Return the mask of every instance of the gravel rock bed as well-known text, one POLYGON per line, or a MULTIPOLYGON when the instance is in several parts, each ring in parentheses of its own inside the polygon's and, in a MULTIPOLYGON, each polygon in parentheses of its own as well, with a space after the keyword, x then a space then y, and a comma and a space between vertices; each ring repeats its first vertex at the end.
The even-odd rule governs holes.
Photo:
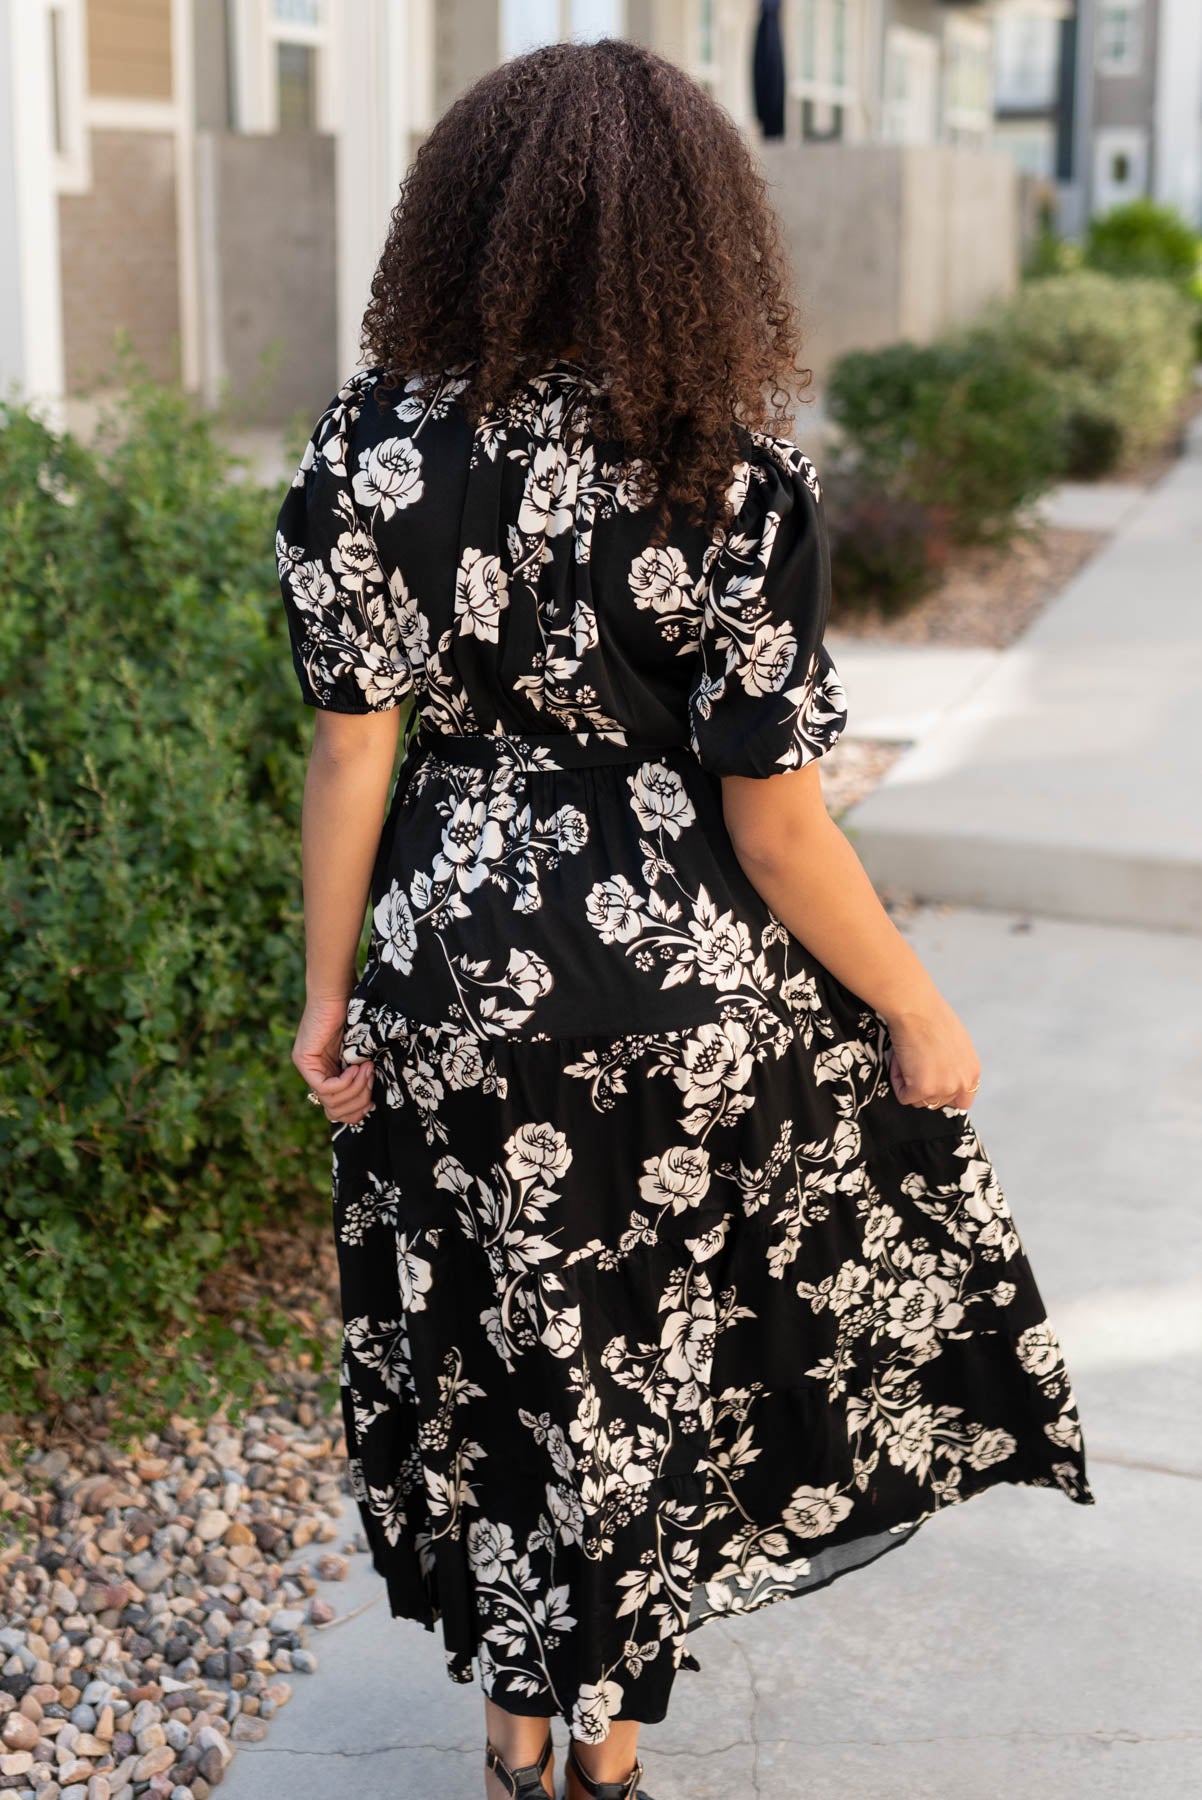
POLYGON ((829 626, 849 636, 892 643, 933 643, 961 647, 1005 648, 1016 640, 1053 598, 1061 592, 1078 568, 1106 541, 1105 534, 1047 526, 1006 546, 974 546, 953 550, 937 585, 908 610, 890 617, 876 609, 850 610, 833 605, 829 626))
POLYGON ((318 1378, 304 1369, 282 1378, 272 1399, 233 1424, 220 1412, 204 1423, 176 1414, 163 1430, 124 1449, 98 1438, 37 1448, 18 1478, 0 1476, 0 1791, 25 1800, 204 1800, 221 1784, 239 1742, 262 1741, 274 1714, 292 1698, 292 1677, 317 1668, 309 1631, 335 1621, 336 1610, 318 1588, 347 1578, 349 1553, 367 1548, 361 1534, 339 1546, 346 1459, 340 1423, 320 1414, 313 1395, 318 1378))

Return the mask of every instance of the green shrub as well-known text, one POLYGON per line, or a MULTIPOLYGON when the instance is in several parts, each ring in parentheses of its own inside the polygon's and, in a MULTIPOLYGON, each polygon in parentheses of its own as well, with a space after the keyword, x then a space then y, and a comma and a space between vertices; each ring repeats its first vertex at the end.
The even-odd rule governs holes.
MULTIPOLYGON (((288 1053, 302 1001, 298 825, 307 732, 291 669, 271 550, 277 495, 237 478, 204 417, 177 393, 140 383, 96 450, 53 435, 20 407, 0 407, 0 528, 5 546, 0 633, 0 964, 0 1311, 0 1389, 15 1412, 92 1389, 121 1394, 124 1411, 192 1405, 198 1387, 243 1394, 256 1361, 246 1336, 200 1309, 203 1281, 270 1213, 315 1206, 325 1185, 323 1120, 303 1104, 288 1053)), ((276 1343, 289 1334, 270 1308, 254 1324, 276 1343)))
POLYGON ((1088 269, 1071 274, 1030 281, 996 317, 995 332, 1016 352, 1047 373, 1058 393, 1061 438, 1067 472, 1090 476, 1160 446, 1171 429, 1193 376, 1192 307, 1170 282, 1146 278, 1121 279, 1088 269))
POLYGON ((1189 290, 1202 265, 1202 240, 1178 211, 1143 198, 1115 208, 1091 221, 1083 248, 1086 266, 1121 277, 1144 276, 1163 278, 1189 290))
POLYGON ((1057 394, 1045 374, 995 333, 976 329, 923 346, 905 343, 843 356, 835 366, 827 390, 827 409, 841 432, 858 487, 906 499, 945 514, 951 534, 963 540, 999 538, 1011 531, 1021 508, 1049 485, 1059 471, 1057 394))

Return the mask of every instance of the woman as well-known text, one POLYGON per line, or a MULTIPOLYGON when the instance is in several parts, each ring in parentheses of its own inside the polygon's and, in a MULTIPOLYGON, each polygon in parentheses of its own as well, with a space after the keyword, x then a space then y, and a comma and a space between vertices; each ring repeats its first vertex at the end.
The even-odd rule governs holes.
POLYGON ((888 916, 822 799, 817 763, 846 725, 845 699, 824 642, 829 570, 818 477, 764 402, 798 386, 796 321, 777 224, 754 158, 728 116, 674 66, 627 42, 555 45, 505 63, 458 99, 419 150, 395 210, 364 325, 367 360, 323 412, 279 516, 280 572, 302 697, 318 710, 303 822, 308 997, 293 1058, 333 1127, 335 1221, 345 1322, 341 1390, 353 1488, 394 1615, 441 1626, 452 1679, 482 1679, 489 1796, 552 1792, 550 1719, 569 1721, 568 1800, 633 1800, 639 1722, 662 1720, 690 1630, 812 1589, 906 1541, 929 1514, 1002 1481, 1046 1487, 1091 1504, 1079 1423, 1062 1357, 990 1161, 967 1115, 980 1073, 970 1036, 888 916), (357 980, 357 938, 369 902, 373 933, 357 980), (381 831, 403 713, 406 749, 381 831))

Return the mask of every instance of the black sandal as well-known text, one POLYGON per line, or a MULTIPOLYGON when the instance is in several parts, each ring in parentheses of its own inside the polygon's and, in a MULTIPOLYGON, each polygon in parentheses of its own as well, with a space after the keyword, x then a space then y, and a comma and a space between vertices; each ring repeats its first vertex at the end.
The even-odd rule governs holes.
POLYGON ((642 1761, 637 1761, 629 1776, 618 1782, 596 1782, 582 1766, 575 1752, 574 1744, 570 1743, 568 1753, 568 1767, 591 1800, 652 1800, 638 1785, 643 1773, 642 1761))
POLYGON ((511 1770, 491 1742, 486 1743, 486 1770, 494 1773, 506 1788, 511 1800, 529 1800, 533 1796, 541 1796, 543 1800, 550 1800, 541 1780, 553 1753, 552 1733, 548 1731, 545 1744, 537 1762, 511 1770))

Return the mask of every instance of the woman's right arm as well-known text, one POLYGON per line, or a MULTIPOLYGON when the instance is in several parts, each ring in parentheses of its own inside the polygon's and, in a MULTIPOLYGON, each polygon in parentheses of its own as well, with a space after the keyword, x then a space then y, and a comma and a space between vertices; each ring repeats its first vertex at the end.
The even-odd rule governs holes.
POLYGON ((890 919, 852 845, 826 811, 816 758, 799 769, 765 777, 725 776, 722 780, 723 813, 739 862, 765 902, 786 927, 836 978, 881 1014, 889 1028, 896 1061, 890 1072, 897 1098, 907 1104, 969 1108, 981 1068, 967 1029, 940 992, 914 950, 890 919))

